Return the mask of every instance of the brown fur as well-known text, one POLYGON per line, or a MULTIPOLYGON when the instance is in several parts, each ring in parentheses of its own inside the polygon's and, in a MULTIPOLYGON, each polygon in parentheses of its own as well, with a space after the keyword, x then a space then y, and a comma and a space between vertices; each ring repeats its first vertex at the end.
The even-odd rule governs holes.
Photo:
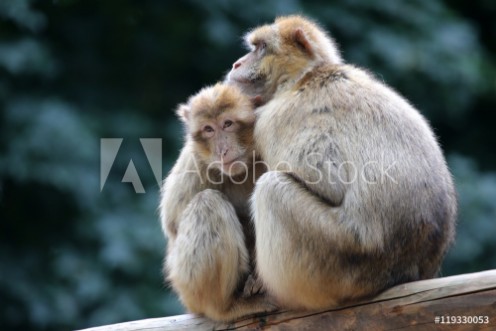
POLYGON ((252 50, 234 64, 226 80, 252 97, 261 98, 266 104, 258 109, 254 134, 257 150, 270 169, 257 182, 252 200, 256 239, 257 268, 260 279, 283 308, 326 308, 373 295, 396 284, 435 276, 455 233, 456 196, 451 176, 432 130, 420 113, 398 94, 362 69, 343 63, 333 40, 315 23, 299 16, 277 18, 274 24, 256 28, 245 37, 252 50), (273 171, 282 168, 287 172, 273 171))
POLYGON ((253 231, 249 221, 249 211, 248 200, 256 180, 264 171, 263 164, 252 165, 254 113, 250 100, 234 87, 218 84, 204 89, 189 99, 188 103, 180 106, 177 113, 186 126, 186 143, 177 161, 163 185, 160 209, 163 230, 168 238, 168 246, 164 272, 183 303, 191 312, 203 314, 213 319, 229 321, 242 316, 272 310, 274 306, 264 294, 243 297, 240 289, 251 270, 250 253, 253 249, 253 231), (247 173, 243 168, 237 169, 231 173, 213 164, 223 158, 217 154, 220 145, 226 149, 226 157, 239 156, 238 160, 247 166, 247 173), (209 138, 201 128, 206 124, 214 127, 216 134, 209 138), (222 130, 222 123, 227 119, 234 122, 228 131, 222 130))

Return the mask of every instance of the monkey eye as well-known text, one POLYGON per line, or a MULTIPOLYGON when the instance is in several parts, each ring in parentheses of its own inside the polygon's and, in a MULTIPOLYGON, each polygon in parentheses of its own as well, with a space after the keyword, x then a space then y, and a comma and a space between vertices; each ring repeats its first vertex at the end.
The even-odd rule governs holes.
POLYGON ((223 127, 226 128, 230 127, 231 125, 232 127, 233 122, 230 120, 226 120, 224 123, 223 127))
POLYGON ((209 127, 208 125, 204 127, 203 130, 204 131, 208 133, 214 132, 214 130, 210 125, 209 127))
POLYGON ((257 42, 253 44, 255 53, 256 52, 264 52, 266 48, 267 44, 263 41, 257 41, 257 42))

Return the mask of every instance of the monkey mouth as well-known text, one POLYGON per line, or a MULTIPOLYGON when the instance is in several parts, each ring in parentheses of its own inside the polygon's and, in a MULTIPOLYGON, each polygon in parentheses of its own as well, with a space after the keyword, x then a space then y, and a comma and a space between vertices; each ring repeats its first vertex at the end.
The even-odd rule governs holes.
POLYGON ((249 84, 251 81, 250 79, 246 78, 233 77, 230 75, 228 76, 228 80, 231 84, 232 83, 249 84))
POLYGON ((223 173, 231 177, 239 175, 248 171, 248 166, 246 160, 241 156, 234 159, 228 161, 224 161, 221 163, 220 170, 223 173))
POLYGON ((229 160, 221 160, 221 163, 223 167, 227 167, 232 165, 236 162, 242 162, 240 161, 242 157, 240 156, 229 160))
POLYGON ((244 84, 249 86, 261 84, 264 80, 263 76, 258 75, 258 76, 244 78, 234 77, 229 77, 228 79, 229 83, 240 84, 242 88, 244 84))
POLYGON ((248 166, 247 161, 243 155, 242 155, 235 158, 225 161, 227 160, 222 160, 221 163, 221 170, 224 172, 228 173, 233 172, 238 172, 243 170, 241 169, 247 169, 248 166))

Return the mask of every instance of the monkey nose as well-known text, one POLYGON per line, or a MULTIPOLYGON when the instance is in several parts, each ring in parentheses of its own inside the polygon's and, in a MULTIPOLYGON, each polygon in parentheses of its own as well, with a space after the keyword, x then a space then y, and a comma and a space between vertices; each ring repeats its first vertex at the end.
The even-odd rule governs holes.
POLYGON ((241 66, 241 62, 239 61, 235 62, 233 65, 233 69, 236 69, 241 66))

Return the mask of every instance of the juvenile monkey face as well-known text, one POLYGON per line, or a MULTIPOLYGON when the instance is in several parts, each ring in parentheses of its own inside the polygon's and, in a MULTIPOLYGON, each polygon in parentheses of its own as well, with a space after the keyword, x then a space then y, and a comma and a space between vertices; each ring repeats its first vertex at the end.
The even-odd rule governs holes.
POLYGON ((248 97, 242 94, 237 87, 218 84, 204 89, 191 98, 181 114, 187 125, 189 133, 195 145, 195 152, 199 159, 210 168, 216 168, 231 177, 247 172, 253 153, 253 131, 255 119, 253 107, 248 97))
POLYGON ((197 132, 193 133, 193 138, 197 147, 198 155, 211 167, 217 168, 222 172, 232 177, 247 172, 253 148, 253 122, 249 123, 240 120, 236 117, 235 112, 228 112, 213 118, 201 118, 197 120, 201 126, 197 132))

